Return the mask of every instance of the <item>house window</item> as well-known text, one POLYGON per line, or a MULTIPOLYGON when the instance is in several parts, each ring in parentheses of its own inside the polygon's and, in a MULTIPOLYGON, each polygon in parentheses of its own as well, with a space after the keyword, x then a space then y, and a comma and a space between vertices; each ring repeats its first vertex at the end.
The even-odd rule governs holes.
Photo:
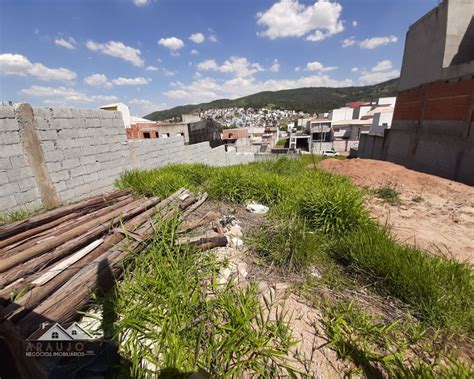
POLYGON ((357 137, 357 139, 360 139, 361 129, 362 128, 358 128, 357 137))
POLYGON ((169 137, 169 133, 162 133, 162 138, 168 138, 169 137))
POLYGON ((72 330, 71 334, 75 336, 76 334, 77 336, 77 331, 76 330, 72 330))
POLYGON ((59 337, 59 336, 58 332, 52 332, 51 337, 53 339, 58 339, 59 337))
POLYGON ((387 127, 388 125, 388 123, 382 123, 383 128, 384 127, 387 127))
POLYGON ((159 138, 159 133, 157 132, 155 132, 155 137, 158 138, 159 138))
POLYGON ((151 137, 149 132, 145 132, 144 131, 143 136, 145 139, 150 139, 151 137))

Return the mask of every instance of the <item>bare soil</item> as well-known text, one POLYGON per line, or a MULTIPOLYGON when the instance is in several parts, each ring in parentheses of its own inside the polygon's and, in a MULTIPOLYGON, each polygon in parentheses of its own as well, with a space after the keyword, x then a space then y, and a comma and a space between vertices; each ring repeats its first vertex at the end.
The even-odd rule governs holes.
POLYGON ((456 259, 460 261, 474 263, 474 187, 435 176, 415 171, 390 162, 364 159, 341 160, 333 159, 325 159, 319 163, 318 167, 333 173, 348 176, 357 186, 374 189, 390 186, 400 193, 401 204, 391 205, 373 194, 369 194, 365 201, 374 218, 380 223, 389 227, 392 234, 398 241, 416 246, 430 253, 456 259))

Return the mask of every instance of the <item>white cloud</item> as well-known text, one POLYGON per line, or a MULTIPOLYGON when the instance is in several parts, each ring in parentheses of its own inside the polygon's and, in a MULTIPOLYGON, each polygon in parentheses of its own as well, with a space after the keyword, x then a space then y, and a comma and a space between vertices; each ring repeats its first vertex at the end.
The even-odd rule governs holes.
POLYGON ((308 41, 319 41, 341 32, 345 29, 340 18, 342 7, 339 3, 322 0, 318 0, 312 5, 307 6, 298 2, 298 0, 281 0, 264 12, 257 14, 258 19, 257 24, 262 26, 267 29, 257 34, 272 39, 288 37, 300 37, 305 36, 308 41))
POLYGON ((352 25, 353 27, 357 27, 358 25, 358 23, 355 19, 353 22, 352 20, 352 25))
POLYGON ((359 70, 359 68, 358 67, 354 67, 350 70, 353 72, 358 72, 359 70))
POLYGON ((0 54, 0 73, 6 75, 33 76, 41 80, 46 81, 54 80, 61 81, 70 81, 76 79, 78 75, 74 72, 65 68, 49 68, 40 63, 32 63, 24 55, 6 53, 4 54, 0 54))
POLYGON ((287 89, 306 87, 335 87, 348 86, 352 85, 352 81, 347 79, 341 81, 332 79, 325 75, 311 75, 313 76, 301 77, 295 80, 274 80, 258 81, 253 77, 238 77, 225 81, 219 81, 213 78, 206 77, 198 79, 187 85, 179 83, 163 94, 173 99, 195 103, 213 100, 220 98, 235 98, 263 91, 273 91, 287 89))
POLYGON ((376 37, 364 40, 359 43, 361 48, 368 49, 373 49, 380 46, 386 45, 390 43, 394 43, 398 42, 398 38, 397 37, 392 35, 393 36, 376 37))
POLYGON ((361 76, 360 76, 359 80, 361 84, 373 84, 378 83, 392 79, 398 77, 400 74, 399 70, 393 69, 392 61, 388 60, 384 60, 377 63, 369 72, 363 71, 361 76))
POLYGON ((199 44, 205 41, 205 36, 201 33, 195 33, 190 35, 189 39, 195 43, 199 44))
POLYGON ((158 44, 163 46, 173 51, 176 51, 184 47, 184 43, 181 39, 174 37, 170 37, 168 38, 161 38, 158 42, 158 44))
POLYGON ((57 39, 54 41, 57 46, 60 46, 69 49, 75 49, 76 47, 76 41, 71 37, 67 37, 67 39, 63 38, 57 39))
POLYGON ((67 104, 88 103, 101 101, 101 102, 118 100, 116 96, 106 95, 88 95, 73 88, 60 86, 61 87, 47 87, 34 85, 29 88, 21 91, 24 94, 37 97, 46 97, 56 99, 54 100, 44 100, 48 103, 53 104, 60 102, 62 104, 67 104))
POLYGON ((165 68, 162 68, 162 71, 166 77, 173 77, 176 73, 176 72, 169 70, 165 68))
POLYGON ((134 98, 129 101, 128 102, 134 112, 134 113, 138 113, 142 114, 149 113, 160 110, 166 109, 167 105, 166 103, 157 104, 145 99, 138 99, 134 98))
POLYGON ((279 72, 280 68, 280 65, 278 60, 276 59, 275 58, 270 68, 269 69, 270 72, 279 72))
POLYGON ((349 38, 345 39, 342 42, 342 46, 343 48, 351 46, 357 43, 358 43, 353 36, 349 38))
POLYGON ((313 61, 315 62, 308 62, 306 66, 305 71, 315 71, 326 72, 335 70, 339 67, 335 66, 333 66, 325 67, 324 65, 317 61, 313 61))
POLYGON ((136 6, 141 7, 148 6, 151 2, 151 0, 133 0, 133 2, 136 6))
POLYGON ((198 55, 199 53, 196 49, 192 49, 190 52, 191 55, 198 55))
POLYGON ((86 47, 90 50, 94 51, 98 51, 106 55, 122 59, 127 61, 138 67, 144 67, 144 62, 141 56, 141 50, 128 46, 123 43, 119 41, 110 41, 106 43, 100 43, 90 40, 86 42, 86 47))
POLYGON ((301 67, 298 67, 298 66, 294 68, 294 71, 297 72, 301 71, 301 67))
POLYGON ((151 79, 143 77, 129 78, 120 77, 115 79, 111 81, 113 85, 118 86, 134 85, 136 86, 141 85, 145 85, 151 82, 151 79))
POLYGON ((86 77, 85 79, 84 77, 84 81, 87 85, 97 87, 105 86, 108 84, 110 84, 106 75, 97 73, 86 77))
POLYGON ((223 65, 218 65, 215 60, 211 59, 199 63, 197 67, 199 71, 215 71, 223 73, 230 73, 237 77, 248 77, 258 72, 264 71, 263 67, 257 63, 252 63, 248 61, 246 57, 231 57, 222 64, 223 65))
POLYGON ((90 86, 112 88, 114 85, 117 86, 135 85, 136 86, 141 85, 145 85, 151 82, 151 79, 143 77, 129 78, 120 77, 115 79, 109 80, 106 75, 102 74, 94 74, 85 78, 84 82, 90 86))
POLYGON ((218 65, 216 61, 212 59, 211 59, 200 62, 197 66, 198 70, 203 71, 216 70, 218 69, 218 65))
POLYGON ((370 38, 359 41, 352 37, 349 38, 342 41, 342 47, 348 47, 357 44, 360 48, 367 49, 374 49, 380 46, 388 45, 389 44, 398 42, 398 38, 392 35, 388 36, 376 37, 370 38))
POLYGON ((146 67, 146 70, 149 71, 158 71, 158 68, 156 66, 150 65, 146 67))
POLYGON ((389 60, 385 60, 378 62, 372 69, 371 71, 376 72, 386 71, 392 69, 393 67, 392 62, 389 60))
POLYGON ((212 34, 208 36, 208 39, 209 41, 214 43, 217 42, 217 38, 215 34, 212 34))

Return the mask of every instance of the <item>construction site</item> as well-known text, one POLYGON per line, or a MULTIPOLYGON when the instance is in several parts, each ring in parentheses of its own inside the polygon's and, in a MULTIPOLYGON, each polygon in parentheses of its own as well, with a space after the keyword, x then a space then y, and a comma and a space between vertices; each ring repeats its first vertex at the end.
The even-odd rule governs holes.
MULTIPOLYGON (((23 103, 0 106, 0 378, 343 378, 474 378, 474 132, 474 0, 445 0, 413 24, 407 32, 398 96, 393 105, 393 123, 361 137, 358 158, 320 154, 262 154, 238 151, 221 144, 215 124, 210 132, 189 123, 177 123, 185 131, 176 133, 160 129, 126 130, 120 110, 43 107, 23 103)), ((208 63, 209 69, 220 70, 216 64, 208 63)))

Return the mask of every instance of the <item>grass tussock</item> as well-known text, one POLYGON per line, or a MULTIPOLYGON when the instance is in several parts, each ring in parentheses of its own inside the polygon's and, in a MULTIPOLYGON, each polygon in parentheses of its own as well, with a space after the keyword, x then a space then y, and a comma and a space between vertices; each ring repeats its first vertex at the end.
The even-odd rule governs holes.
POLYGON ((379 188, 374 191, 377 197, 394 206, 402 204, 401 203, 400 194, 394 187, 387 185, 386 186, 379 188))
POLYGON ((175 244, 176 222, 172 221, 162 226, 148 251, 132 258, 127 264, 123 279, 117 286, 114 296, 114 307, 118 316, 115 325, 115 333, 118 338, 122 352, 129 363, 131 377, 154 377, 158 374, 185 377, 202 369, 212 377, 240 377, 248 371, 258 376, 276 375, 283 372, 289 375, 293 371, 285 360, 289 347, 294 344, 283 313, 276 320, 269 317, 271 305, 262 305, 258 298, 257 289, 254 285, 241 290, 231 282, 224 285, 218 284, 217 273, 226 263, 218 261, 212 254, 199 254, 175 244))
POLYGON ((371 314, 349 302, 340 302, 336 304, 326 304, 322 325, 329 342, 328 346, 334 349, 340 357, 352 361, 357 367, 358 374, 363 373, 368 377, 421 378, 471 378, 474 374, 474 368, 469 364, 445 351, 446 346, 438 346, 433 343, 432 334, 420 324, 397 322, 386 322, 378 316, 371 314))
MULTIPOLYGON (((134 171, 123 174, 117 184, 120 188, 131 187, 138 193, 166 196, 182 186, 208 192, 211 199, 244 203, 248 200, 254 200, 270 206, 269 217, 274 226, 267 230, 268 236, 262 234, 257 238, 256 249, 265 258, 292 269, 306 267, 311 264, 312 257, 323 254, 359 273, 365 273, 368 281, 374 282, 374 288, 403 300, 424 320, 436 327, 463 332, 472 330, 473 320, 474 287, 471 266, 439 258, 433 258, 418 249, 404 246, 394 241, 383 227, 372 222, 362 202, 364 194, 346 178, 315 169, 307 169, 307 165, 316 163, 314 157, 304 157, 300 159, 280 159, 237 166, 215 168, 202 165, 176 165, 149 171, 134 171), (294 229, 288 223, 294 217, 296 221, 294 229), (289 241, 277 236, 279 232, 283 234, 289 241)), ((388 198, 394 197, 392 192, 388 198)))

